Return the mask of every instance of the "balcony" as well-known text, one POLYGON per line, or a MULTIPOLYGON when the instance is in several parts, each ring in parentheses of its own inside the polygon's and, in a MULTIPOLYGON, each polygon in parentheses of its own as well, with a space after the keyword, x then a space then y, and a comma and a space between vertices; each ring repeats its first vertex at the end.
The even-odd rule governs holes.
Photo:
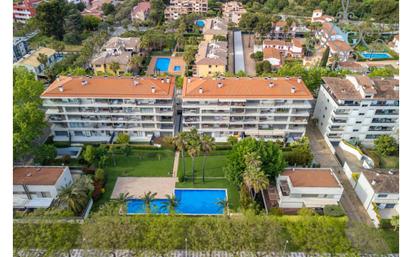
POLYGON ((396 121, 395 119, 385 118, 374 118, 372 121, 372 123, 395 123, 396 121))
POLYGON ((376 110, 375 115, 399 115, 399 111, 397 110, 376 110))

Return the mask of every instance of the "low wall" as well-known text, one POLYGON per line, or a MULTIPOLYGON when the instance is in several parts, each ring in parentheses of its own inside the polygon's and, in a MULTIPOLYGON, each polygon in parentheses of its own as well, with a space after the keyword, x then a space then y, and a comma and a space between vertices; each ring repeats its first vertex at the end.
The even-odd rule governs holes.
POLYGON ((353 178, 352 175, 353 173, 350 168, 348 164, 345 162, 343 166, 343 168, 344 172, 347 177, 349 181, 353 188, 354 186, 355 188, 356 182, 353 178))
POLYGON ((349 152, 350 153, 355 156, 358 160, 362 160, 363 154, 361 153, 357 150, 352 147, 343 141, 340 141, 339 146, 340 147, 345 151, 349 152))

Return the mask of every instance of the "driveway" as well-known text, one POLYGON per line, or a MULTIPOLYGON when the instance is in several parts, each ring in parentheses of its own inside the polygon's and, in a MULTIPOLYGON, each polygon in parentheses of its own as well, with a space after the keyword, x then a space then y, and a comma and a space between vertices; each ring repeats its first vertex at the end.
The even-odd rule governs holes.
POLYGON ((309 138, 311 147, 314 157, 315 161, 325 168, 332 168, 336 175, 339 179, 344 188, 344 191, 340 202, 346 213, 349 218, 349 222, 360 222, 372 225, 371 220, 356 194, 354 190, 346 176, 343 171, 343 169, 339 162, 337 161, 336 157, 329 148, 320 132, 316 126, 311 122, 307 126, 306 134, 309 138))
POLYGON ((234 73, 235 70, 234 65, 234 43, 233 32, 231 29, 228 34, 228 72, 233 73, 234 73))
POLYGON ((243 48, 244 52, 245 67, 245 71, 248 76, 256 76, 256 64, 254 60, 249 56, 253 53, 254 45, 254 36, 255 35, 251 34, 242 33, 243 48))

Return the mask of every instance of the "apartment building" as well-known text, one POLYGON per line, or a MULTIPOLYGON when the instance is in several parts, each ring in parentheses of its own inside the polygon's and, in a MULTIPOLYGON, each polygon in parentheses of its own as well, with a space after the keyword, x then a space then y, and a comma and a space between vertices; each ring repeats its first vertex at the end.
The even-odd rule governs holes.
POLYGON ((376 138, 381 135, 387 135, 396 136, 398 132, 399 122, 399 79, 370 78, 362 75, 355 76, 346 76, 346 78, 341 78, 323 77, 323 84, 320 88, 313 116, 317 119, 318 126, 324 137, 333 143, 337 143, 343 139, 349 141, 356 140, 361 142, 366 145, 371 145, 376 138))
POLYGON ((85 76, 83 77, 61 77, 55 80, 41 96, 43 100, 43 105, 46 109, 46 116, 51 126, 51 130, 55 141, 88 142, 110 142, 116 139, 116 135, 121 132, 130 135, 130 141, 135 142, 141 141, 146 142, 157 136, 172 136, 174 132, 174 124, 173 120, 174 110, 173 106, 174 86, 174 78, 122 77, 97 77, 85 76))
POLYGON ((222 15, 226 22, 230 22, 235 24, 238 25, 243 14, 245 14, 247 12, 242 3, 241 2, 233 1, 229 1, 231 2, 224 3, 222 7, 222 15))
POLYGON ((280 208, 301 208, 305 207, 310 208, 323 208, 327 205, 337 205, 341 198, 344 190, 343 187, 336 176, 330 168, 291 168, 289 169, 285 169, 278 177, 276 183, 276 192, 278 197, 277 201, 280 208))
POLYGON ((212 40, 214 41, 203 41, 199 44, 198 51, 195 57, 195 75, 201 77, 214 76, 218 74, 222 75, 226 72, 227 68, 228 60, 228 46, 227 42, 223 41, 218 41, 212 40))
POLYGON ((69 167, 59 166, 17 166, 13 168, 13 208, 20 209, 48 208, 56 198, 60 189, 65 186, 70 185, 73 181, 69 167))
POLYGON ((35 16, 36 12, 36 7, 40 4, 42 0, 25 0, 21 1, 13 2, 13 20, 16 22, 22 23, 26 23, 29 19, 35 16))
POLYGON ((230 135, 242 137, 250 136, 270 140, 292 141, 304 135, 311 109, 312 95, 301 79, 297 78, 243 78, 231 77, 229 78, 185 78, 182 91, 183 127, 184 132, 196 127, 199 132, 213 136, 218 142, 225 142, 230 135))
POLYGON ((170 5, 166 7, 164 11, 165 19, 170 20, 176 20, 182 15, 193 13, 204 14, 206 14, 208 10, 208 0, 170 0, 170 5))
POLYGON ((218 18, 209 18, 205 20, 205 25, 202 30, 205 42, 206 41, 212 41, 215 37, 216 36, 227 38, 228 30, 227 22, 222 19, 217 17, 218 18))
POLYGON ((112 37, 105 43, 101 49, 100 53, 97 54, 91 63, 93 67, 95 74, 98 75, 101 73, 109 73, 119 75, 121 75, 132 70, 132 66, 131 59, 134 54, 143 55, 143 53, 140 48, 140 39, 136 37, 123 38, 119 37, 112 37), (114 68, 113 65, 114 63, 118 64, 118 67, 114 68))
POLYGON ((399 215, 399 175, 398 171, 392 170, 365 170, 362 171, 354 188, 356 193, 374 224, 378 226, 380 222, 380 219, 389 219, 395 216, 399 215))

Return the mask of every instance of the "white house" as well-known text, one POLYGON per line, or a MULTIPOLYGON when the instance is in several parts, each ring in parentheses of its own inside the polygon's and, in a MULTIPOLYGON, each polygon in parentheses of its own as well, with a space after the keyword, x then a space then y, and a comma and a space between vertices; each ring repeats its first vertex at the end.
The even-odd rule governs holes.
POLYGON ((269 61, 270 63, 273 67, 278 68, 282 66, 283 62, 283 57, 281 52, 279 49, 272 47, 266 47, 268 48, 263 48, 263 60, 269 61))
POLYGON ((326 205, 337 205, 340 200, 343 193, 343 187, 336 176, 330 168, 291 168, 289 169, 285 169, 283 173, 278 176, 276 186, 279 197, 278 204, 280 208, 301 208, 305 207, 312 208, 322 208, 326 205))
POLYGON ((19 209, 34 208, 48 208, 57 196, 60 188, 70 184, 73 182, 69 167, 53 166, 18 166, 13 168, 13 208, 19 209))
POLYGON ((396 35, 393 39, 391 43, 391 49, 397 53, 399 54, 399 35, 400 34, 396 35))
POLYGON ((312 22, 318 22, 322 23, 327 22, 332 22, 334 18, 332 16, 324 15, 323 14, 323 10, 319 9, 315 9, 312 14, 311 21, 312 22))
POLYGON ((389 219, 393 216, 399 215, 399 175, 397 171, 377 170, 363 170, 360 175, 358 180, 354 188, 356 193, 375 225, 379 225, 379 216, 383 219, 389 219))

